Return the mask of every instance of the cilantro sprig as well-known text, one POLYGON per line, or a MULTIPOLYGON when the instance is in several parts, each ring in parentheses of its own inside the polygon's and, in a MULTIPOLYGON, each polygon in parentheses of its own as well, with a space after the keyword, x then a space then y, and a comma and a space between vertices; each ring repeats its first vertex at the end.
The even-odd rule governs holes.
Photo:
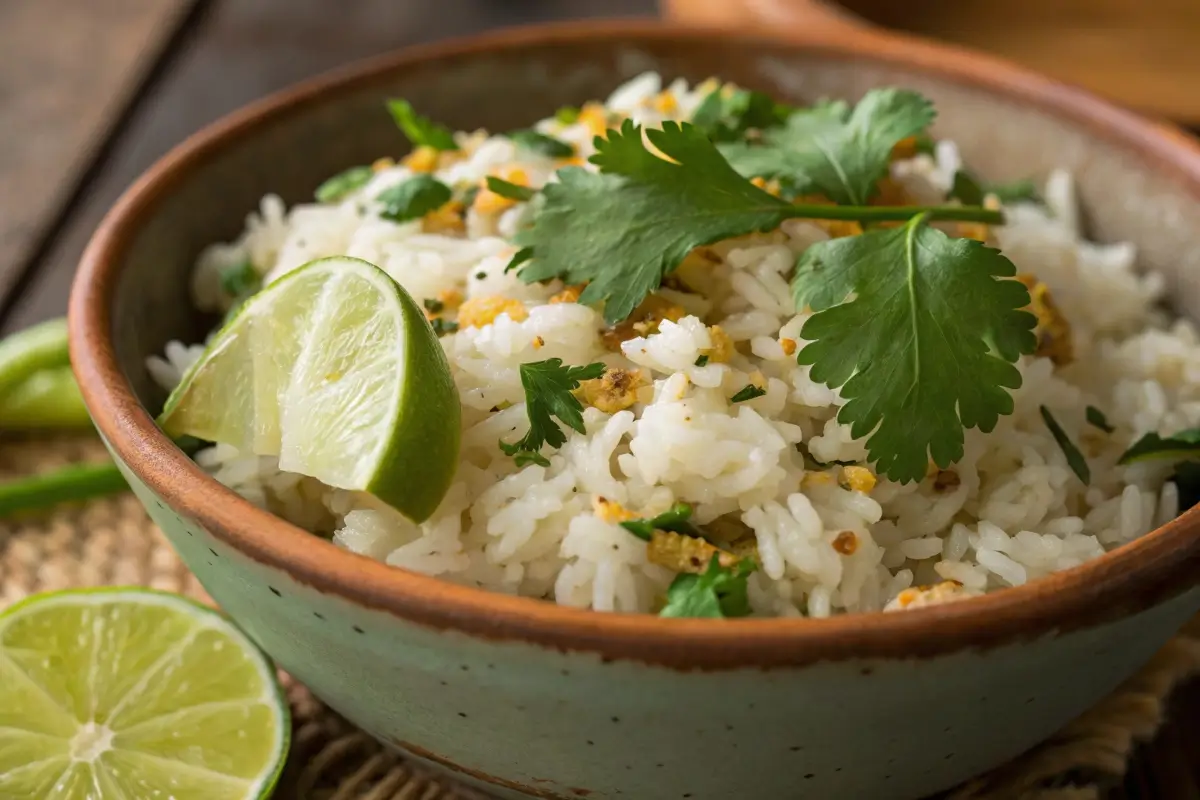
POLYGON ((392 99, 386 104, 394 121, 414 146, 427 146, 442 151, 453 151, 459 149, 450 130, 417 113, 409 102, 403 99, 392 99))
POLYGON ((549 461, 539 452, 545 444, 556 449, 566 443, 566 435, 554 421, 553 417, 577 432, 585 433, 582 403, 572 394, 582 381, 602 377, 607 367, 602 363, 594 363, 584 366, 565 366, 559 357, 547 360, 520 364, 519 372, 526 399, 526 411, 530 426, 528 433, 515 443, 498 442, 504 454, 514 457, 518 466, 535 463, 548 467, 549 461))
POLYGON ((674 579, 667 592, 667 603, 659 614, 663 617, 723 618, 748 616, 751 611, 746 580, 758 567, 753 559, 741 559, 729 567, 721 566, 719 554, 714 554, 705 572, 699 574, 681 573, 674 579))
POLYGON ((1090 469, 1084 455, 1070 438, 1046 406, 1042 405, 1039 409, 1043 420, 1065 456, 1069 466, 1079 479, 1087 486, 1090 482, 1090 469))
POLYGON ((749 130, 762 130, 782 124, 793 110, 789 106, 779 103, 765 93, 743 89, 725 90, 718 87, 704 97, 693 114, 691 122, 713 142, 729 142, 741 140, 749 130))
POLYGON ((947 199, 957 199, 967 205, 981 205, 986 195, 991 194, 1003 203, 1028 202, 1042 202, 1034 182, 1028 179, 1005 183, 985 184, 966 171, 960 169, 955 174, 952 187, 947 195, 947 199))
POLYGON ((923 133, 933 121, 935 114, 932 104, 917 92, 888 88, 869 91, 851 112, 845 102, 824 103, 789 115, 785 126, 764 131, 761 144, 739 142, 723 146, 722 151, 734 168, 748 177, 776 177, 787 180, 805 193, 820 193, 841 204, 864 205, 875 192, 878 182, 887 173, 893 147, 903 139, 923 133))
POLYGON ((1184 459, 1200 457, 1200 427, 1183 430, 1165 437, 1153 432, 1144 435, 1119 457, 1118 464, 1125 465, 1158 459, 1184 459))
POLYGON ((1015 279, 1016 267, 996 250, 970 239, 953 239, 928 225, 929 217, 923 213, 900 228, 869 231, 861 235, 822 242, 807 249, 799 260, 791 287, 797 308, 808 306, 816 313, 804 325, 800 335, 810 342, 796 355, 799 363, 811 366, 811 378, 839 390, 846 401, 837 420, 850 426, 854 438, 867 437, 868 452, 880 473, 900 483, 922 479, 930 457, 943 469, 962 457, 965 427, 991 432, 1000 417, 1013 411, 1012 390, 1021 386, 1021 375, 1012 362, 1036 349, 1035 316, 1021 309, 1030 304, 1028 290, 1015 279))
POLYGON ((604 319, 612 325, 626 318, 694 248, 754 232, 774 229, 786 219, 801 218, 870 221, 904 221, 923 214, 931 218, 1002 223, 1001 213, 963 206, 913 207, 802 205, 790 203, 761 190, 735 171, 702 131, 687 123, 665 122, 662 128, 644 131, 651 144, 667 159, 652 153, 643 142, 642 129, 627 119, 621 128, 595 140, 596 154, 591 157, 600 174, 569 166, 558 171, 558 180, 542 189, 543 205, 530 228, 522 232, 518 242, 522 247, 507 268, 524 265, 518 275, 528 284, 561 277, 567 284, 588 284, 578 301, 583 304, 604 303, 604 319))

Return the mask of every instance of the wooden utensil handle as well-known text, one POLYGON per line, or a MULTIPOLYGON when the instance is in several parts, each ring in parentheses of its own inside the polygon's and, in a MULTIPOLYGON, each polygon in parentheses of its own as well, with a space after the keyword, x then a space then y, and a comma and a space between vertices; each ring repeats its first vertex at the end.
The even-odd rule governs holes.
POLYGON ((829 30, 864 29, 868 23, 829 0, 660 0, 665 18, 694 25, 737 27, 752 25, 776 27, 787 26, 801 26, 808 29, 829 30))

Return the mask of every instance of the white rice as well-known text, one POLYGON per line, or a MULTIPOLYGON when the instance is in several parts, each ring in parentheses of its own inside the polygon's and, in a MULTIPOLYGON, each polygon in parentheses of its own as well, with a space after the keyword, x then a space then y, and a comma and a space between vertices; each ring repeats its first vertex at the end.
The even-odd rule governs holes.
MULTIPOLYGON (((750 578, 751 601, 756 615, 815 616, 881 609, 908 587, 956 580, 964 595, 1012 586, 1072 567, 1146 533, 1177 514, 1177 492, 1163 464, 1116 466, 1117 457, 1140 435, 1200 425, 1200 340, 1190 321, 1168 321, 1154 306, 1163 291, 1161 276, 1137 272, 1133 244, 1100 245, 1081 239, 1071 176, 1055 172, 1043 188, 1048 208, 1028 203, 1009 207, 1007 226, 994 230, 1003 251, 1020 269, 1045 281, 1073 329, 1076 358, 1060 368, 1046 358, 1022 357, 1015 411, 987 435, 968 429, 956 486, 936 489, 933 478, 905 486, 881 479, 868 494, 843 488, 830 473, 806 472, 798 443, 820 461, 863 461, 866 448, 833 419, 843 401, 784 352, 780 339, 796 339, 805 318, 792 310, 786 279, 796 254, 827 235, 816 225, 792 220, 778 232, 718 244, 707 299, 663 292, 692 313, 649 336, 625 342, 619 354, 606 350, 599 335, 604 321, 594 309, 572 303, 544 304, 561 286, 528 285, 504 271, 523 212, 521 206, 490 217, 470 211, 465 237, 422 233, 420 221, 398 225, 379 218, 370 198, 412 173, 398 165, 379 171, 368 186, 337 204, 285 206, 276 196, 266 197, 237 242, 209 247, 195 269, 194 294, 198 307, 218 311, 229 304, 216 279, 221 268, 249 257, 270 280, 320 255, 350 254, 378 264, 420 300, 454 288, 468 298, 500 294, 523 302, 530 315, 518 323, 505 314, 482 328, 465 328, 442 339, 460 392, 464 423, 462 459, 453 487, 434 516, 418 527, 368 496, 329 489, 306 478, 280 473, 272 459, 246 456, 223 444, 197 454, 198 464, 246 497, 314 530, 332 530, 335 544, 391 564, 474 586, 603 611, 653 611, 674 573, 647 561, 645 543, 593 514, 592 497, 601 495, 647 517, 687 501, 701 524, 723 516, 743 522, 756 536, 761 569, 750 578), (588 407, 585 435, 570 431, 566 445, 549 455, 550 465, 518 468, 495 444, 527 430, 519 364, 554 357, 577 366, 595 361, 640 369, 652 379, 633 408, 610 415, 588 407), (1077 479, 1038 413, 1045 404, 1088 457, 1091 486, 1077 479), (740 346, 730 362, 694 366, 716 323, 740 346), (758 371, 765 379, 766 395, 734 406, 727 399, 758 371), (1084 424, 1085 406, 1102 408, 1117 431, 1110 435, 1084 424), (830 543, 844 530, 855 533, 858 548, 845 555, 830 543)), ((458 134, 466 157, 435 174, 443 182, 479 181, 498 168, 520 163, 535 185, 552 178, 554 162, 516 150, 507 138, 458 134)), ((961 161, 953 143, 942 141, 934 153, 894 164, 893 174, 914 196, 941 199, 961 161)), ((646 74, 617 90, 606 105, 644 124, 659 124, 660 77, 646 74)), ((147 368, 169 390, 203 348, 172 342, 147 368)), ((583 124, 562 126, 549 119, 536 126, 591 153, 591 134, 583 124)), ((703 93, 678 82, 670 87, 676 119, 689 117, 703 93)))

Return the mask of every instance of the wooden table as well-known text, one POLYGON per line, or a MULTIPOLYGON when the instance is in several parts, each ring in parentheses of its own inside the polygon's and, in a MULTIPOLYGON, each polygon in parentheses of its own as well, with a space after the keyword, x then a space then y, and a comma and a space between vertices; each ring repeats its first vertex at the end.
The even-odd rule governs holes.
MULTIPOLYGON (((414 43, 506 25, 572 17, 652 15, 656 0, 439 0, 435 3, 371 0, 336 3, 331 0, 0 0, 0 333, 64 313, 69 283, 85 242, 104 211, 139 172, 191 132, 248 101, 310 75, 357 59, 414 43)), ((1134 760, 1125 784, 1112 797, 1200 800, 1200 681, 1177 693, 1172 722, 1134 760)))

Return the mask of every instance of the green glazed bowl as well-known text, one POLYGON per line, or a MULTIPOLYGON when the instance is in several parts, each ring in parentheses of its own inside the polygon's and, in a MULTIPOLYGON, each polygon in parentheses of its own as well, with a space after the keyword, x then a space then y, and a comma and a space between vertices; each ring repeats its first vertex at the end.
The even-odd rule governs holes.
POLYGON ((1188 140, 1082 94, 989 59, 884 34, 837 31, 761 35, 687 30, 645 21, 525 29, 405 52, 314 81, 246 109, 186 141, 139 180, 108 215, 85 253, 71 299, 72 357, 90 412, 141 501, 213 598, 278 662, 331 706, 375 736, 481 790, 505 798, 916 798, 951 786, 1027 750, 1102 697, 1145 662, 1200 606, 1200 510, 1099 559, 1021 588, 902 614, 870 614, 822 620, 680 620, 589 612, 452 585, 350 554, 258 509, 211 480, 154 427, 152 416, 162 402, 142 364, 169 340, 198 341, 212 322, 190 311, 188 272, 203 245, 236 235, 245 214, 268 191, 298 201, 331 173, 394 150, 398 140, 381 102, 399 95, 452 128, 514 129, 561 106, 604 94, 645 68, 698 81, 714 74, 797 101, 824 95, 855 97, 873 85, 900 84, 928 93, 941 111, 936 133, 952 137, 988 180, 1061 166, 1074 170, 1095 237, 1136 241, 1146 264, 1166 274, 1179 311, 1200 317, 1200 153, 1188 140))

